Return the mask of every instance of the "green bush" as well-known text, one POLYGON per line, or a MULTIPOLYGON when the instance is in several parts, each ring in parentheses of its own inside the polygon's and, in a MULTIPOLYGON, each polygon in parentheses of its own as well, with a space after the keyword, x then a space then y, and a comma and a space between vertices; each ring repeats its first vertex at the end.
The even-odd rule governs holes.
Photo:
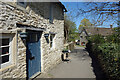
POLYGON ((114 43, 105 43, 103 44, 102 44, 98 46, 98 50, 102 52, 101 54, 100 52, 101 59, 100 57, 101 63, 105 66, 103 67, 105 71, 105 72, 109 74, 109 76, 115 79, 116 79, 116 78, 120 80, 120 71, 119 73, 120 69, 120 66, 119 68, 120 64, 120 49, 119 51, 120 46, 118 44, 114 43))
POLYGON ((120 66, 119 68, 120 64, 120 45, 119 45, 115 43, 102 43, 104 44, 99 44, 95 45, 95 44, 91 46, 91 52, 97 57, 98 57, 99 60, 102 66, 102 67, 106 74, 108 74, 110 78, 116 79, 120 80, 120 66))
POLYGON ((86 45, 86 46, 89 52, 90 51, 95 52, 99 49, 97 49, 99 44, 101 44, 105 42, 104 38, 102 37, 104 36, 102 36, 98 34, 99 35, 93 35, 87 38, 88 42, 86 45))
POLYGON ((108 36, 107 37, 106 42, 119 43, 120 43, 120 35, 118 34, 113 34, 108 36))
POLYGON ((97 57, 100 62, 100 66, 101 64, 104 71, 109 77, 110 78, 113 80, 120 80, 120 43, 119 34, 114 34, 109 36, 108 35, 105 39, 100 35, 95 35, 88 38, 88 42, 86 46, 89 52, 93 53, 93 55, 97 57))
POLYGON ((97 44, 100 44, 105 42, 104 37, 98 34, 97 35, 93 35, 87 38, 89 42, 97 44))

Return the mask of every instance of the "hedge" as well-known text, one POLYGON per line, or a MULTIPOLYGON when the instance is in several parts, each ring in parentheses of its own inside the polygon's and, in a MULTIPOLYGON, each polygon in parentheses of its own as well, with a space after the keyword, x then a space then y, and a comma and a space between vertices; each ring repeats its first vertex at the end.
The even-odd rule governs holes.
POLYGON ((86 46, 89 51, 89 52, 93 53, 94 57, 95 55, 99 61, 102 68, 107 75, 107 77, 111 80, 120 80, 120 45, 119 43, 107 42, 106 42, 104 38, 101 37, 103 36, 97 35, 93 35, 95 36, 91 36, 88 40, 88 44, 86 46))

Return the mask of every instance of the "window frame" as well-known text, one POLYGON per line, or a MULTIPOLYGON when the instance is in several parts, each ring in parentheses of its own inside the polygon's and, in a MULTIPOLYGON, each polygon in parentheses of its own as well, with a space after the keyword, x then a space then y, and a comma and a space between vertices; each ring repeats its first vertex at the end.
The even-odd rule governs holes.
MULTIPOLYGON (((0 69, 4 68, 12 64, 13 63, 12 56, 12 42, 13 44, 12 38, 14 37, 10 36, 0 36, 0 39, 8 39, 9 37, 9 45, 6 46, 9 46, 9 54, 8 52, 9 57, 9 61, 4 63, 1 62, 0 65, 1 65, 0 69)), ((0 57, 2 57, 1 55, 0 57)), ((0 45, 0 47, 1 47, 1 46, 0 45)))

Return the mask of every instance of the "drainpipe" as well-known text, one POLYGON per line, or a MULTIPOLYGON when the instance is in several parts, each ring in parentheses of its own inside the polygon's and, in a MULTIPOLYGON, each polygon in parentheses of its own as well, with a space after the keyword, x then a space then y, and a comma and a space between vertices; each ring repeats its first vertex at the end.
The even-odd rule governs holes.
POLYGON ((120 2, 119 0, 118 9, 118 27, 120 27, 120 2))

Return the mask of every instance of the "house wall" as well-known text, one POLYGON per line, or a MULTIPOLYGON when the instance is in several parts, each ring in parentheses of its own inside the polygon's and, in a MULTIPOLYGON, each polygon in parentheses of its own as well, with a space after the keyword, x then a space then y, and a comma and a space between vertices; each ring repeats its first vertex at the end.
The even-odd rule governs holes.
POLYGON ((14 3, 6 3, 0 2, 0 29, 5 30, 12 30, 16 31, 15 35, 14 39, 15 38, 16 43, 13 44, 18 46, 15 48, 13 48, 17 51, 14 53, 16 55, 13 57, 15 60, 13 64, 5 68, 1 69, 0 70, 0 76, 4 78, 15 78, 19 77, 20 78, 24 78, 27 76, 26 73, 26 45, 25 41, 22 40, 19 36, 20 36, 19 34, 20 32, 24 32, 24 30, 18 30, 16 24, 16 23, 20 23, 25 24, 32 25, 36 27, 46 28, 46 31, 44 31, 41 37, 41 72, 45 72, 49 70, 49 69, 53 67, 61 61, 61 55, 63 47, 64 35, 64 15, 61 7, 60 6, 60 5, 54 3, 53 6, 54 19, 53 24, 49 23, 49 17, 50 7, 50 3, 33 3, 31 4, 30 2, 26 4, 30 5, 25 8, 19 6, 14 3), (56 33, 54 40, 54 47, 52 48, 50 48, 50 43, 47 43, 46 38, 45 40, 44 34, 50 32, 48 31, 56 33), (17 47, 17 50, 16 49, 17 47))
POLYGON ((86 35, 85 31, 81 31, 83 32, 79 35, 83 37, 82 38, 80 37, 80 45, 83 45, 81 43, 83 42, 87 43, 89 41, 86 39, 87 33, 86 35))

